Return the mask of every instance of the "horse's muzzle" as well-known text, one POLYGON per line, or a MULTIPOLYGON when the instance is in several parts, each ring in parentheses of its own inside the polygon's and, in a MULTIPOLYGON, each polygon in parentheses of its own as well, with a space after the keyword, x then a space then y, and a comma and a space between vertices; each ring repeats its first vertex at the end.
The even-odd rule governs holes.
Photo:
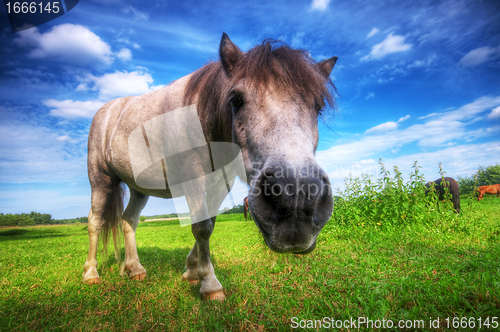
POLYGON ((333 200, 329 180, 325 173, 317 164, 313 164, 303 172, 307 176, 301 176, 301 173, 283 172, 282 167, 268 167, 264 168, 254 186, 250 189, 249 205, 254 220, 262 234, 268 247, 275 252, 284 253, 291 252, 301 254, 306 254, 314 251, 317 236, 325 224, 329 221, 333 208, 333 200))

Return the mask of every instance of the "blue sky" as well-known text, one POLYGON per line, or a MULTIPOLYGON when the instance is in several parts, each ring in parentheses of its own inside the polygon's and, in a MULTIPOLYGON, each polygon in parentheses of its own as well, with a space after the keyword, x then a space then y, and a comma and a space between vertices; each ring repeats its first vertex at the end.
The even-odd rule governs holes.
MULTIPOLYGON (((17 213, 34 211, 50 213, 56 218, 69 218, 87 215, 90 207, 90 190, 86 170, 86 152, 87 136, 93 114, 106 102, 116 97, 142 94, 161 87, 199 68, 209 60, 217 60, 220 37, 224 31, 244 52, 267 38, 281 39, 293 47, 307 49, 316 61, 335 56, 340 57, 331 75, 340 93, 334 116, 320 125, 320 142, 316 158, 329 174, 334 187, 341 187, 345 176, 378 173, 377 162, 380 157, 388 169, 397 164, 406 176, 416 159, 428 180, 437 179, 440 161, 448 176, 469 176, 481 165, 500 164, 500 1, 346 1, 342 0, 232 2, 228 1, 136 1, 114 0, 105 2, 89 0, 81 2, 70 12, 41 26, 12 34, 4 7, 0 13, 0 184, 0 213, 17 213)), ((172 202, 153 198, 142 213, 147 215, 173 212, 172 202)), ((239 186, 233 196, 237 204, 245 195, 244 187, 239 186)))

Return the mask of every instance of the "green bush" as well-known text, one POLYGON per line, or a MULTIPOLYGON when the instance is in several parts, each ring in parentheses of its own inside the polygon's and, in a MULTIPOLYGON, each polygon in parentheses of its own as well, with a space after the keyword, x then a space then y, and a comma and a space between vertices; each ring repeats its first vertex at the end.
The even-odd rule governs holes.
MULTIPOLYGON (((369 175, 364 175, 360 178, 345 178, 345 184, 346 188, 343 192, 339 192, 334 205, 334 210, 328 228, 336 225, 359 226, 371 226, 381 228, 392 228, 399 225, 428 224, 438 222, 445 218, 456 218, 452 205, 448 200, 444 203, 438 201, 438 194, 424 194, 427 189, 423 174, 419 173, 420 166, 415 162, 409 182, 405 183, 397 166, 394 167, 394 173, 393 177, 385 168, 380 160, 380 177, 373 181, 369 175)), ((440 172, 444 177, 444 172, 440 172)))

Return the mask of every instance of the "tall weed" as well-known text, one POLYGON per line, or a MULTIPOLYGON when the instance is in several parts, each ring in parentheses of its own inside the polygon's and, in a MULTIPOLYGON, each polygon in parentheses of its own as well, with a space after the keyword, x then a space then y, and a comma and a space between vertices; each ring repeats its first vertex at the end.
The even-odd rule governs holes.
MULTIPOLYGON (((409 226, 416 225, 434 225, 457 219, 457 216, 449 199, 444 202, 438 202, 438 194, 426 193, 427 188, 423 173, 419 172, 420 167, 415 161, 409 181, 405 183, 397 166, 394 167, 393 175, 387 170, 381 161, 379 161, 380 169, 379 177, 373 181, 371 176, 362 174, 361 178, 345 178, 345 191, 339 191, 335 201, 334 210, 328 227, 342 226, 373 227, 388 229, 403 225, 409 226)), ((440 172, 443 177, 445 173, 440 166, 440 172)), ((430 191, 434 190, 432 185, 430 191)), ((448 194, 448 198, 452 196, 448 194)))

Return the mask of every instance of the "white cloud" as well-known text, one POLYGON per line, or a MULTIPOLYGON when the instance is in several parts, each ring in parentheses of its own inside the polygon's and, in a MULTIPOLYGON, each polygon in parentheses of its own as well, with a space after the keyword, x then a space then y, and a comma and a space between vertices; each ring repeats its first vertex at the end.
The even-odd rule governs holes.
POLYGON ((397 129, 399 123, 404 121, 410 118, 410 115, 405 115, 407 116, 402 117, 396 122, 390 121, 376 126, 369 129, 365 131, 365 134, 378 134, 388 132, 397 129))
POLYGON ((488 116, 489 119, 495 119, 500 118, 500 106, 498 106, 494 108, 488 116))
POLYGON ((398 123, 402 122, 410 118, 410 115, 406 115, 406 116, 400 118, 397 122, 398 123))
POLYGON ((132 14, 132 15, 134 18, 134 20, 142 21, 146 21, 149 20, 149 14, 145 12, 140 11, 134 7, 132 6, 128 6, 122 10, 123 13, 128 14, 132 14))
POLYGON ((419 117, 418 119, 420 120, 436 116, 440 114, 441 113, 433 113, 423 116, 419 117))
POLYGON ((151 91, 149 85, 153 80, 150 74, 139 71, 128 72, 126 71, 121 72, 116 70, 115 72, 106 74, 100 77, 90 76, 87 79, 88 83, 93 85, 92 90, 96 90, 99 91, 99 99, 104 100, 108 100, 119 97, 140 95, 151 91))
POLYGON ((365 131, 365 134, 369 134, 380 133, 389 131, 397 129, 398 125, 396 122, 389 121, 389 122, 384 123, 371 128, 365 131))
POLYGON ((492 58, 499 53, 499 48, 493 48, 486 46, 484 47, 477 48, 468 52, 459 62, 463 67, 471 66, 475 66, 483 63, 488 61, 492 58))
POLYGON ((392 53, 405 51, 409 50, 412 46, 412 44, 405 44, 405 37, 397 35, 395 36, 391 33, 380 43, 373 46, 371 53, 361 58, 361 60, 375 59, 379 59, 387 55, 392 53))
POLYGON ((306 47, 304 43, 304 39, 305 33, 301 32, 299 32, 292 37, 291 42, 291 46, 295 48, 306 48, 306 47))
MULTIPOLYGON (((357 136, 354 140, 334 146, 327 150, 317 152, 317 159, 320 164, 330 176, 334 186, 342 186, 342 179, 350 174, 358 177, 361 173, 378 175, 378 166, 374 163, 360 162, 366 160, 375 160, 387 153, 392 153, 401 149, 410 144, 416 144, 417 152, 392 159, 383 160, 386 166, 397 165, 409 173, 414 161, 417 160, 421 166, 425 166, 423 174, 437 174, 437 164, 442 161, 448 176, 468 176, 476 170, 479 165, 485 165, 500 162, 500 141, 477 144, 470 143, 481 137, 497 137, 500 132, 500 126, 492 126, 475 130, 467 130, 466 126, 484 116, 484 113, 500 104, 500 96, 494 97, 483 97, 459 108, 432 115, 427 122, 410 126, 404 129, 398 129, 398 122, 389 122, 371 128, 365 132, 372 135, 357 136), (425 150, 434 150, 429 153, 425 150), (418 152, 419 148, 423 151, 418 152)), ((397 120, 401 123, 410 117, 406 116, 397 120)))
POLYGON ((331 0, 313 0, 311 4, 311 9, 314 10, 319 10, 321 11, 326 10, 331 0))
POLYGON ((367 96, 366 95, 365 100, 369 100, 374 98, 375 97, 375 93, 373 92, 369 92, 367 96))
POLYGON ((61 62, 79 65, 91 65, 95 63, 109 65, 112 61, 112 53, 108 44, 101 40, 101 38, 85 27, 68 23, 56 26, 47 32, 42 34, 39 31, 37 27, 22 31, 17 34, 18 38, 13 41, 20 46, 29 47, 35 47, 32 51, 28 53, 28 57, 35 59, 48 59, 61 62))
MULTIPOLYGON (((83 153, 71 153, 64 148, 69 144, 65 140, 57 139, 64 136, 54 130, 46 127, 8 122, 0 125, 0 132, 9 139, 0 140, 0 175, 0 183, 52 182, 69 181, 73 182, 79 178, 85 181, 86 175, 86 155, 83 153)), ((86 135, 77 136, 76 134, 75 139, 82 147, 79 151, 84 151, 83 147, 86 141, 86 135)))
POLYGON ((78 91, 88 91, 88 87, 87 84, 83 83, 80 83, 76 88, 75 90, 78 91))
POLYGON ((435 65, 437 61, 438 58, 436 54, 431 54, 431 55, 425 58, 416 60, 414 61, 410 64, 406 66, 409 69, 416 68, 427 69, 435 65))
POLYGON ((67 135, 63 135, 55 138, 58 139, 56 140, 63 142, 69 141, 70 139, 71 138, 67 135))
POLYGON ((85 101, 61 100, 50 99, 43 102, 45 106, 50 108, 50 115, 71 119, 80 118, 92 118, 95 114, 106 102, 120 97, 141 95, 161 88, 165 85, 149 86, 153 81, 152 77, 147 73, 141 71, 125 72, 115 71, 117 72, 105 74, 100 77, 89 75, 77 86, 76 91, 98 91, 99 95, 98 99, 85 101))
MULTIPOLYGON (((51 109, 49 114, 54 116, 72 119, 77 118, 92 118, 99 109, 103 106, 105 102, 96 100, 92 101, 81 101, 65 100, 61 101, 53 99, 44 100, 43 104, 51 109)), ((63 141, 60 136, 57 140, 63 141)))
POLYGON ((116 55, 119 59, 123 61, 127 61, 131 60, 132 56, 130 49, 124 48, 122 48, 118 53, 117 51, 116 55))
POLYGON ((367 35, 366 39, 367 39, 373 36, 379 32, 381 31, 378 28, 374 27, 367 35))
POLYGON ((136 49, 141 49, 141 46, 138 44, 134 42, 131 42, 128 38, 122 37, 118 37, 117 40, 118 42, 123 43, 129 45, 130 45, 136 49))
POLYGON ((155 91, 163 88, 167 85, 156 85, 158 86, 153 86, 149 89, 152 91, 155 91))

